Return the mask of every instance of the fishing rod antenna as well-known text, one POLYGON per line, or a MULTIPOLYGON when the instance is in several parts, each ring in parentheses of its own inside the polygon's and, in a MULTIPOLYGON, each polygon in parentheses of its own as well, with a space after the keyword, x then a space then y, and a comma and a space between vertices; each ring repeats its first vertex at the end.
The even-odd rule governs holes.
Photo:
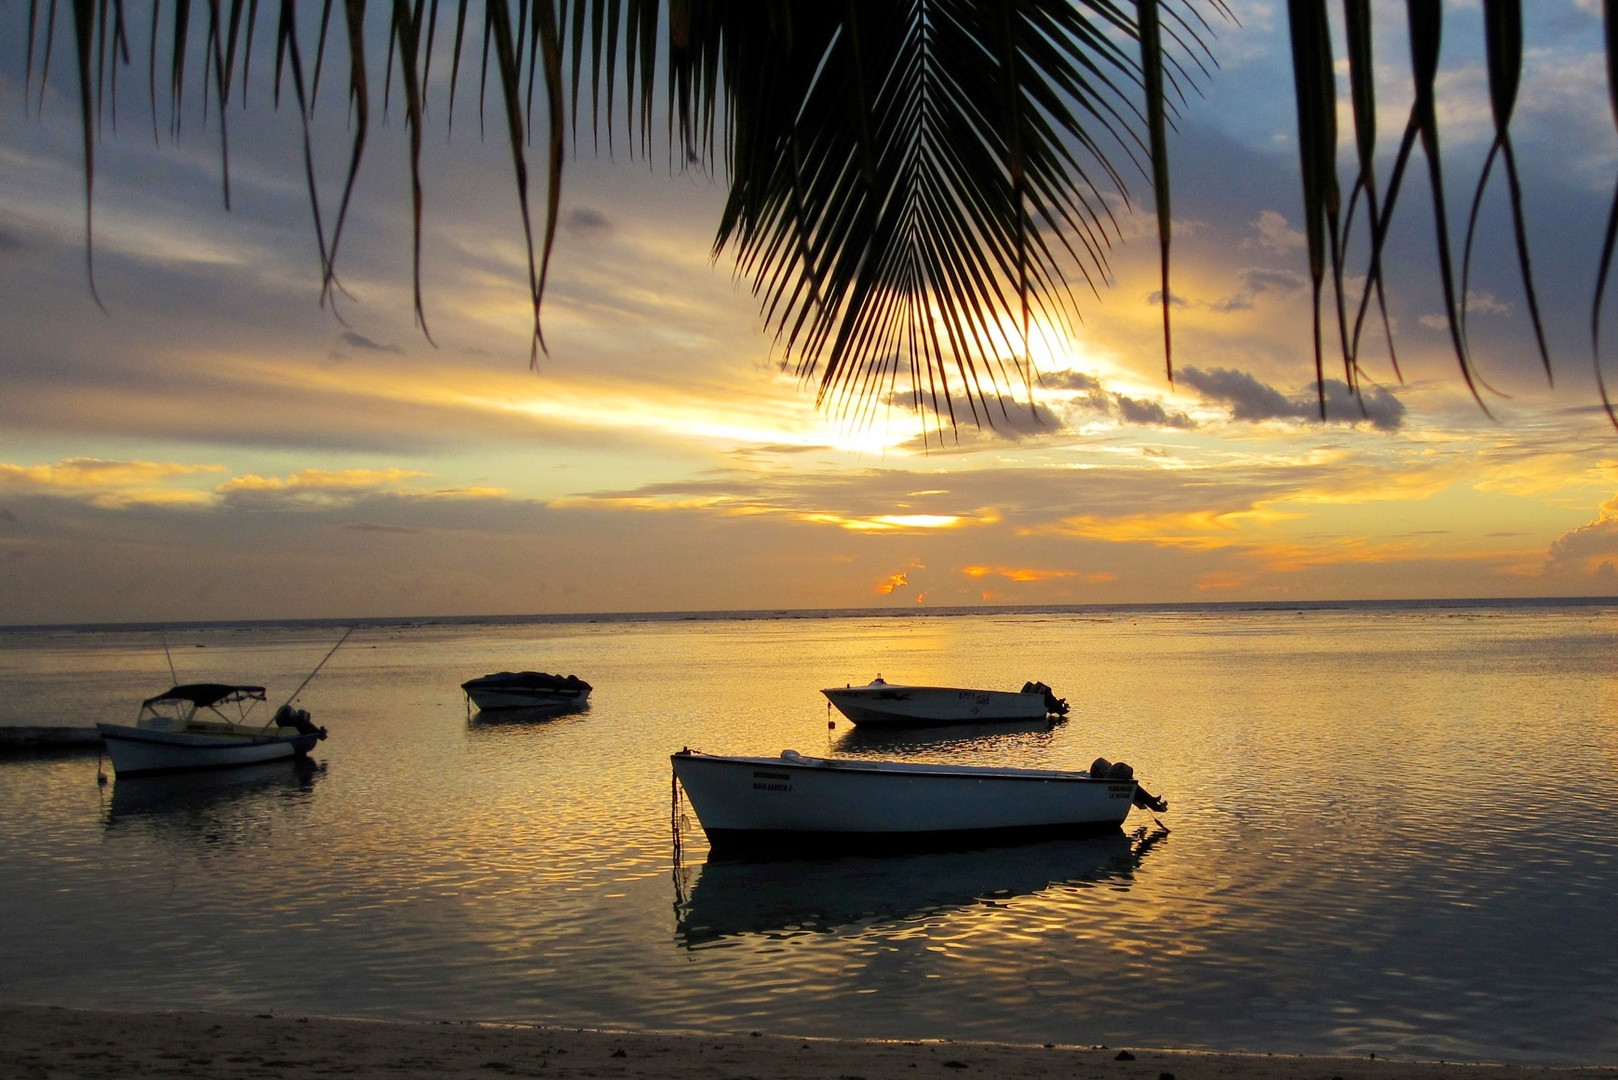
POLYGON ((288 698, 281 708, 288 708, 301 692, 348 638, 355 628, 351 626, 318 664, 288 698))

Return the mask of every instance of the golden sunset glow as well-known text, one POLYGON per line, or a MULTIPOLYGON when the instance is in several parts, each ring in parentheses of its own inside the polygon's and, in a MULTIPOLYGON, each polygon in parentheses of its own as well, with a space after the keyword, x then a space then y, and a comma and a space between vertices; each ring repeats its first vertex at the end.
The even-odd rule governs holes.
POLYGON ((205 491, 174 483, 195 476, 217 473, 222 466, 76 458, 45 465, 19 466, 0 463, 0 495, 53 495, 82 500, 101 509, 120 509, 138 505, 165 505, 178 506, 208 502, 209 496, 205 491))
POLYGON ((1206 550, 1246 545, 1254 542, 1254 532, 1284 522, 1298 520, 1302 515, 1261 509, 1225 512, 1203 511, 1164 514, 1155 516, 1139 515, 1104 519, 1091 516, 1069 517, 1048 527, 1052 531, 1083 538, 1103 540, 1114 543, 1144 543, 1159 546, 1206 550))
POLYGON ((899 589, 907 587, 909 583, 906 574, 900 573, 890 576, 887 580, 877 586, 876 591, 881 595, 890 595, 899 589))
MULTIPOLYGON (((332 582, 368 580, 364 601, 383 613, 678 610, 1435 596, 1618 594, 1618 444, 1587 363, 1589 283, 1610 188, 1611 148, 1581 133, 1612 124, 1600 93, 1584 113, 1574 72, 1599 69, 1599 18, 1571 11, 1563 89, 1548 84, 1518 106, 1524 186, 1541 193, 1529 224, 1556 381, 1548 384, 1519 300, 1510 232, 1478 239, 1467 330, 1486 414, 1458 376, 1447 332, 1428 327, 1443 306, 1428 242, 1395 230, 1396 262, 1424 267, 1388 284, 1398 372, 1377 329, 1362 351, 1359 397, 1350 394, 1331 332, 1316 383, 1306 245, 1291 178, 1297 167, 1283 19, 1255 18, 1232 30, 1228 67, 1213 76, 1229 112, 1189 102, 1174 142, 1173 381, 1163 351, 1156 222, 1145 203, 1112 205, 1119 231, 1096 295, 1075 275, 1073 323, 1034 303, 1025 342, 1019 304, 992 318, 1000 340, 986 366, 947 371, 954 399, 934 401, 942 376, 883 368, 869 398, 816 400, 824 373, 775 337, 750 279, 711 251, 727 178, 654 174, 604 155, 569 156, 544 304, 545 347, 529 366, 531 301, 507 154, 428 124, 422 273, 427 336, 413 318, 409 205, 372 195, 344 241, 342 288, 322 302, 300 157, 274 174, 268 124, 296 145, 302 127, 273 110, 231 135, 243 170, 230 214, 218 209, 217 161, 195 145, 176 152, 108 128, 107 173, 96 173, 96 296, 87 289, 78 148, 49 122, 1 126, 0 283, 9 320, 0 409, 0 583, 11 622, 251 617, 265 610, 343 616, 332 582), (133 551, 188 551, 189 564, 153 562, 133 589, 115 578, 133 551), (259 596, 263 580, 290 595, 259 596)), ((1466 164, 1487 152, 1486 124, 1446 131, 1445 153, 1466 164)), ((382 125, 367 155, 408 161, 405 125, 382 125)), ((1456 85, 1482 84, 1481 56, 1446 59, 1456 85)), ((51 88, 74 116, 75 87, 51 88)))
POLYGON ((347 491, 397 485, 400 481, 427 475, 420 472, 396 469, 380 470, 359 469, 338 471, 315 469, 308 469, 283 477, 264 477, 249 475, 233 479, 219 486, 218 490, 222 493, 245 491, 306 491, 310 492, 347 491))
POLYGON ((931 515, 921 514, 901 515, 890 514, 877 516, 862 523, 851 523, 846 527, 861 528, 892 529, 941 529, 950 528, 966 523, 967 519, 952 515, 931 515))
MULTIPOLYGON (((1030 582, 1073 577, 1077 575, 1074 571, 1056 570, 1042 570, 1026 568, 975 566, 962 567, 961 572, 970 577, 979 578, 994 576, 1017 582, 1030 582)), ((1092 576, 1091 580, 1106 580, 1107 576, 1096 577, 1092 576)))

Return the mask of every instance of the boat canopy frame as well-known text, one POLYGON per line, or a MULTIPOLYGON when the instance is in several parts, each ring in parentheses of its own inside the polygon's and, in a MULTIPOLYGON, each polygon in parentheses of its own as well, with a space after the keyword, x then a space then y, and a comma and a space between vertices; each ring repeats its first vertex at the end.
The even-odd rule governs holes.
POLYGON ((209 683, 180 684, 163 693, 141 702, 143 708, 165 701, 188 701, 196 708, 212 707, 218 704, 230 704, 248 700, 266 701, 266 688, 261 686, 209 683))
MULTIPOLYGON (((220 719, 234 726, 251 727, 248 716, 257 703, 266 701, 266 687, 256 685, 209 683, 179 684, 141 703, 137 725, 150 718, 190 724, 203 709, 211 711, 220 719), (232 717, 219 707, 235 705, 236 716, 232 717)), ((278 720, 273 716, 260 726, 265 730, 277 726, 278 720)))

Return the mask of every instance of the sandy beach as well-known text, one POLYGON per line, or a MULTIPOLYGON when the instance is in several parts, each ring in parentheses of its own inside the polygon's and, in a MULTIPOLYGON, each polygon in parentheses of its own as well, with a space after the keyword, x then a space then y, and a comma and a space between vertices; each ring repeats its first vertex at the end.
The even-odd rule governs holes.
POLYGON ((1256 1054, 1219 1054, 1110 1047, 1025 1046, 959 1042, 898 1042, 804 1039, 750 1032, 737 1034, 633 1033, 460 1023, 405 1023, 287 1015, 192 1012, 116 1012, 23 1005, 0 1008, 0 1075, 7 1078, 364 1076, 421 1077, 669 1078, 676 1080, 775 1078, 782 1080, 911 1080, 924 1076, 1053 1077, 1107 1080, 1476 1080, 1481 1071, 1491 1080, 1579 1080, 1618 1077, 1618 1067, 1566 1068, 1256 1054))

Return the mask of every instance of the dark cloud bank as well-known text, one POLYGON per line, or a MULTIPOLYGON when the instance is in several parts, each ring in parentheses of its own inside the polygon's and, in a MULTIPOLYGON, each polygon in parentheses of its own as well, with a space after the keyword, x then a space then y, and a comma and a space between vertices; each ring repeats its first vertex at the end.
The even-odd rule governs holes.
MULTIPOLYGON (((1276 419, 1318 419, 1321 414, 1321 399, 1316 394, 1292 399, 1244 372, 1224 368, 1202 369, 1188 366, 1176 373, 1176 380, 1195 390, 1206 400, 1223 403, 1231 407, 1233 419, 1254 422, 1276 419)), ((1356 395, 1347 384, 1339 380, 1323 380, 1325 416, 1328 421, 1349 424, 1367 422, 1379 430, 1394 431, 1402 426, 1406 407, 1394 394, 1382 387, 1364 388, 1356 395)))

